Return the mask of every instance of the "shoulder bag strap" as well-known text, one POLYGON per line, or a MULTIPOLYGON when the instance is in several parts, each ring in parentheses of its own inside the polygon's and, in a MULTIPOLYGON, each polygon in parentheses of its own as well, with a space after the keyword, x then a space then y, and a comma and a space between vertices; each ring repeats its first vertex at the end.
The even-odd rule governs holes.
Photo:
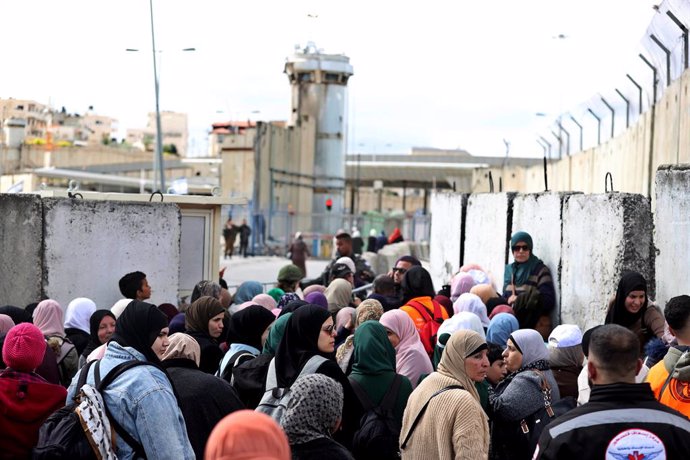
POLYGON ((426 402, 420 411, 415 418, 412 424, 401 445, 401 449, 405 449, 408 441, 415 429, 421 418, 425 412, 430 402, 433 398, 446 391, 454 389, 460 389, 464 390, 464 387, 457 385, 452 385, 441 389, 434 393, 426 402))
POLYGON ((304 375, 312 374, 316 372, 321 365, 328 359, 324 357, 319 355, 313 355, 307 362, 299 373, 298 378, 304 375))
POLYGON ((374 408, 374 404, 373 403, 364 389, 356 380, 349 376, 348 379, 352 388, 362 405, 364 410, 366 411, 370 410, 374 408))
POLYGON ((93 365, 95 361, 90 361, 85 364, 82 368, 79 377, 75 391, 75 397, 79 392, 81 388, 86 382, 88 375, 89 370, 92 365, 93 365))
POLYGON ((392 411, 395 406, 398 397, 399 391, 402 381, 402 377, 400 374, 396 374, 391 386, 385 395, 381 403, 380 407, 385 410, 392 411))
MULTIPOLYGON (((118 365, 110 371, 102 381, 100 378, 100 359, 95 366, 95 384, 98 392, 102 394, 106 387, 120 375, 131 368, 143 365, 153 365, 147 362, 135 360, 122 363, 118 365)), ((115 430, 134 451, 136 457, 146 459, 146 453, 142 445, 128 433, 112 415, 108 407, 104 397, 102 397, 105 410, 108 418, 115 430)))
POLYGON ((659 394, 658 401, 661 401, 663 394, 665 391, 670 382, 678 364, 684 356, 688 354, 688 351, 685 351, 679 358, 674 365, 665 381, 665 382, 662 387, 659 394))
POLYGON ((406 305, 410 306, 416 310, 423 318, 425 322, 427 322, 432 321, 432 317, 429 314, 426 308, 420 303, 416 301, 409 301, 406 305))
POLYGON ((434 318, 433 316, 434 321, 441 323, 443 322, 442 308, 443 308, 439 303, 432 299, 432 303, 434 307, 434 318))
POLYGON ((267 373, 267 377, 265 386, 265 390, 268 391, 272 390, 277 387, 277 379, 275 365, 275 357, 270 361, 267 373))

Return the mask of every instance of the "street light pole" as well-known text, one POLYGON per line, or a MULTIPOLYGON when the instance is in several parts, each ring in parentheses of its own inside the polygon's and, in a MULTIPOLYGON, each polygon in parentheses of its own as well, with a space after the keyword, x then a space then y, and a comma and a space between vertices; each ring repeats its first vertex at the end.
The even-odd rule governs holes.
POLYGON ((155 96, 156 128, 156 151, 154 157, 154 166, 153 191, 159 190, 164 193, 165 189, 165 174, 162 147, 162 133, 160 112, 159 103, 159 81, 157 69, 155 38, 152 0, 150 0, 150 13, 151 25, 152 47, 153 66, 154 74, 155 96), (161 187, 157 188, 158 184, 161 187))

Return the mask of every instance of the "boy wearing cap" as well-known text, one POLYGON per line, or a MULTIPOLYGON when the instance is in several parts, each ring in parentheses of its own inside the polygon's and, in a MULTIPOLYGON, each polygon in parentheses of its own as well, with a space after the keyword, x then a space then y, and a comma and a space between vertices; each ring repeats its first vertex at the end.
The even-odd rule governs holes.
POLYGON ((29 458, 32 450, 38 440, 39 428, 48 416, 65 405, 67 390, 61 386, 49 383, 34 371, 42 363, 45 350, 45 340, 40 330, 31 323, 22 323, 10 329, 5 338, 2 350, 2 356, 7 368, 0 372, 0 443, 3 458, 29 458))

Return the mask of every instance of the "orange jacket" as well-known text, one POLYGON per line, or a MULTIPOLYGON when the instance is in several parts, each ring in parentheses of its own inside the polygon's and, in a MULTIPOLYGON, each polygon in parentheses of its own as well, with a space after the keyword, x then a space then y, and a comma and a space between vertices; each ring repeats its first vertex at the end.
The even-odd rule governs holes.
MULTIPOLYGON (((408 314, 414 322, 417 331, 420 331, 426 322, 423 317, 414 307, 410 306, 409 303, 399 308, 408 314)), ((415 301, 423 305, 427 310, 432 319, 434 315, 434 308, 432 298, 428 296, 424 297, 419 297, 411 299, 411 301, 415 301)), ((439 304, 442 316, 444 320, 449 318, 447 311, 443 306, 439 304)))
POLYGON ((661 390, 669 374, 662 360, 650 369, 647 375, 646 380, 650 385, 655 396, 661 403, 682 413, 687 417, 690 417, 690 382, 682 381, 672 378, 664 391, 663 395, 659 398, 661 390))

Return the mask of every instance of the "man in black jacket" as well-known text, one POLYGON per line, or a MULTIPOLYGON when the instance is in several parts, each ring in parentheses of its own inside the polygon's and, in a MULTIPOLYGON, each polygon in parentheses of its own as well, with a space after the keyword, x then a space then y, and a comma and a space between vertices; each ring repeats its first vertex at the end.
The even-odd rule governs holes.
POLYGON ((533 459, 598 459, 645 460, 654 458, 681 459, 687 458, 690 448, 690 421, 680 413, 663 405, 656 400, 648 383, 635 384, 635 377, 642 364, 639 358, 639 343, 636 335, 626 328, 613 324, 598 327, 591 335, 589 346, 588 372, 592 387, 589 403, 572 410, 548 425, 543 431, 533 459))

